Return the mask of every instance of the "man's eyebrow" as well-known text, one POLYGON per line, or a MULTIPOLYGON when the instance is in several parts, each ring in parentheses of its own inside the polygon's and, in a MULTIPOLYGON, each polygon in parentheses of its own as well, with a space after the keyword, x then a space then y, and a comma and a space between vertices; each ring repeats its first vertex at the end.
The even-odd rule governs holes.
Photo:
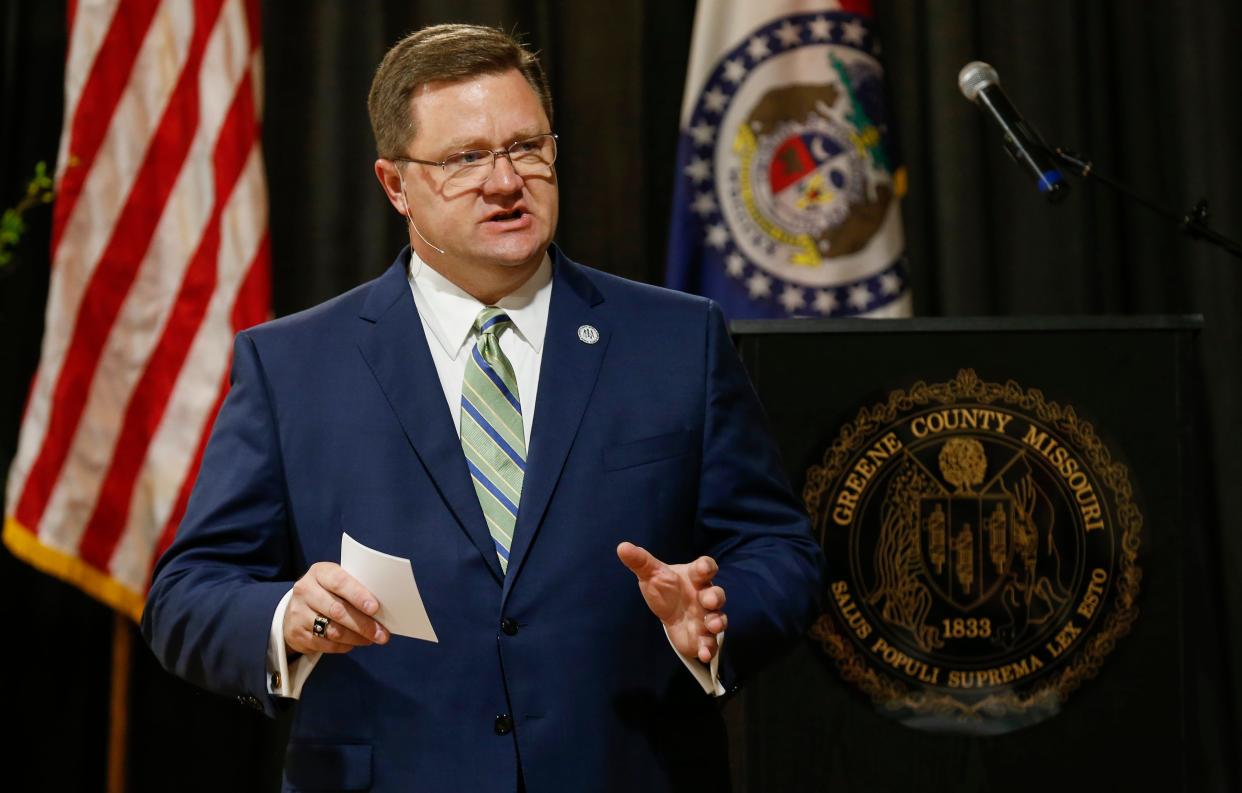
MULTIPOLYGON (((442 147, 443 156, 449 156, 455 153, 468 150, 479 150, 492 148, 490 141, 476 137, 461 137, 451 139, 442 147)), ((540 134, 544 134, 539 126, 531 126, 517 130, 501 143, 493 148, 500 149, 514 142, 536 136, 540 134)))

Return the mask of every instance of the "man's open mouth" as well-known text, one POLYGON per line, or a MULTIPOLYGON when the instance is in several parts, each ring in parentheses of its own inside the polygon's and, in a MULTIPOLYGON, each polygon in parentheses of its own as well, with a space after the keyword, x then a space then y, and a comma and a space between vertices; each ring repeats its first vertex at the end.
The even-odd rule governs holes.
POLYGON ((527 213, 522 208, 517 208, 508 212, 498 213, 489 217, 487 220, 490 222, 503 222, 517 220, 521 218, 527 213))

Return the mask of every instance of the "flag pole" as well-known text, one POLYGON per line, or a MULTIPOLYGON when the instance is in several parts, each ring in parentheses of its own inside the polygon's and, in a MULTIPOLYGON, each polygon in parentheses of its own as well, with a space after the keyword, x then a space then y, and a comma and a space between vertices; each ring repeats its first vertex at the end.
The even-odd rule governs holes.
POLYGON ((126 786, 126 766, 128 727, 128 708, 132 639, 132 630, 130 620, 119 612, 114 612, 113 649, 111 685, 109 742, 107 776, 107 793, 124 793, 126 786))

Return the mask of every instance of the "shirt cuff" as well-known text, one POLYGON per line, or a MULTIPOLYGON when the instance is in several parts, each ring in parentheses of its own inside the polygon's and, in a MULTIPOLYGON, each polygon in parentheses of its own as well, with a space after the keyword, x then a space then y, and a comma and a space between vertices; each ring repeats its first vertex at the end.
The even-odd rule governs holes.
POLYGON ((708 666, 695 657, 688 657, 679 652, 668 635, 667 627, 664 627, 665 633, 673 650, 707 695, 718 697, 723 695, 727 692, 720 682, 718 672, 719 659, 722 651, 725 632, 717 633, 717 651, 708 666))
POLYGON ((268 693, 275 696, 298 699, 306 681, 322 654, 318 652, 306 653, 289 662, 283 635, 283 627, 286 610, 293 593, 292 587, 277 605, 273 618, 267 653, 267 675, 268 693))

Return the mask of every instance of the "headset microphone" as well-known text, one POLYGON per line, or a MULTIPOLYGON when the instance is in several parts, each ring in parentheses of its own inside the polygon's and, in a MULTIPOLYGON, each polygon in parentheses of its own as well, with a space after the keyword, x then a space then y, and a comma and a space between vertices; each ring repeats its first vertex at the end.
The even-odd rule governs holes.
POLYGON ((445 254, 445 250, 430 242, 419 230, 413 219, 408 199, 405 188, 403 175, 399 167, 397 171, 400 181, 404 207, 405 207, 405 216, 410 227, 419 238, 428 246, 441 255, 445 254))

